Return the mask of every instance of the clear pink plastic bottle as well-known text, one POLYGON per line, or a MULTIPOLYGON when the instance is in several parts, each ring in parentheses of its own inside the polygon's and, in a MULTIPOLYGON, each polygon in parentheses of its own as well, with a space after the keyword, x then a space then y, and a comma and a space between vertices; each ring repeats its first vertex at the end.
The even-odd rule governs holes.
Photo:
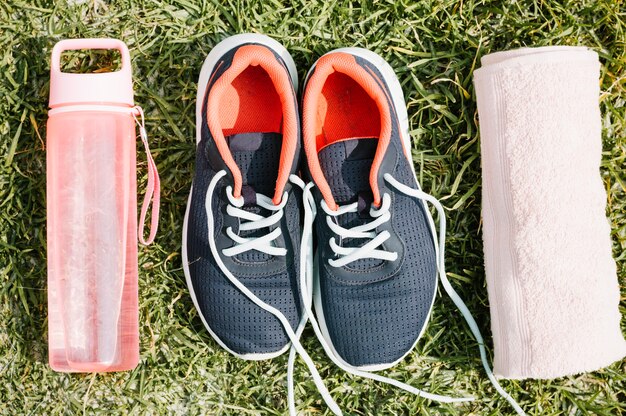
POLYGON ((124 43, 113 39, 81 39, 60 41, 52 52, 49 119, 47 126, 47 185, 49 344, 49 363, 54 370, 68 372, 92 372, 129 370, 137 365, 139 357, 136 181, 136 144, 133 94, 129 51, 124 43), (119 49, 123 66, 118 72, 81 74, 65 73, 60 71, 60 56, 63 51, 78 49, 119 49))

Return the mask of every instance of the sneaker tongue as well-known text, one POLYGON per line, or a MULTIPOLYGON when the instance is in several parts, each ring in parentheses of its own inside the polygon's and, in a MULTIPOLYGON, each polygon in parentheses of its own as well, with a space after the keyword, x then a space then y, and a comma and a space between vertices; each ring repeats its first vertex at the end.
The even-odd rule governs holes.
MULTIPOLYGON (((337 204, 342 205, 357 202, 358 212, 346 213, 337 217, 338 225, 349 229, 373 221, 369 213, 373 197, 369 181, 370 172, 378 142, 377 138, 356 138, 336 142, 326 146, 319 151, 318 156, 322 170, 337 204)), ((351 263, 348 267, 358 270, 366 270, 383 264, 381 260, 366 258, 351 263)), ((341 241, 341 245, 345 247, 359 247, 366 243, 368 239, 358 239, 346 238, 341 241)))
POLYGON ((369 181, 371 167, 376 151, 378 139, 374 138, 353 138, 332 143, 320 149, 318 156, 321 167, 335 200, 340 205, 355 202, 362 199, 369 200, 372 192, 369 181))
POLYGON ((241 133, 228 136, 225 138, 234 160, 240 169, 242 177, 242 183, 248 199, 253 198, 256 192, 263 194, 271 198, 274 194, 278 173, 281 149, 282 147, 282 135, 278 133, 241 133))
MULTIPOLYGON (((227 143, 234 160, 240 169, 242 177, 242 188, 241 193, 244 198, 244 210, 267 217, 271 212, 257 205, 257 193, 273 198, 277 178, 282 144, 282 135, 277 133, 242 133, 225 137, 227 143)), ((270 260, 271 256, 265 253, 252 250, 234 256, 241 262, 262 262, 270 260)), ((268 228, 249 231, 237 231, 241 237, 259 237, 268 233, 268 228)))

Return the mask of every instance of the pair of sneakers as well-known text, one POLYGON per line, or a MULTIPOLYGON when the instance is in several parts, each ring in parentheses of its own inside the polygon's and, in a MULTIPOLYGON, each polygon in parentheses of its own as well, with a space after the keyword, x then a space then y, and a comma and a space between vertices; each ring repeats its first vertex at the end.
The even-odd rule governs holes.
POLYGON ((435 297, 438 275, 477 335, 483 357, 484 350, 477 326, 445 277, 443 253, 445 222, 442 208, 435 199, 421 191, 413 169, 407 112, 401 87, 391 67, 374 52, 357 48, 337 49, 321 57, 310 70, 304 83, 300 112, 296 93, 298 80, 295 64, 285 48, 270 38, 252 33, 229 37, 214 47, 204 62, 199 79, 196 112, 196 170, 185 216, 182 247, 184 272, 195 307, 208 331, 223 348, 242 359, 259 360, 279 356, 291 347, 288 374, 290 412, 295 413, 293 394, 293 366, 296 355, 302 356, 326 402, 336 414, 342 413, 327 392, 314 364, 298 340, 309 319, 327 354, 338 366, 354 374, 386 382, 428 398, 449 402, 469 400, 434 395, 370 372, 394 366, 411 351, 426 328, 435 297), (439 212, 440 236, 425 202, 433 203, 439 212))

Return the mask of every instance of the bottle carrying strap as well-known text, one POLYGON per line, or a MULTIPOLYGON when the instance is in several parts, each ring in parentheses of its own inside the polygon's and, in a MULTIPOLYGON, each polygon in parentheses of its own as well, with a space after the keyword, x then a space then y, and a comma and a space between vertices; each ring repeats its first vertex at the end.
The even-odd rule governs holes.
POLYGON ((148 142, 147 133, 145 127, 144 114, 143 109, 139 106, 134 106, 132 115, 139 128, 140 136, 145 148, 147 158, 148 170, 148 180, 146 192, 142 205, 138 228, 138 237, 140 242, 144 245, 148 245, 153 242, 158 228, 160 197, 160 180, 157 167, 151 154, 148 142), (152 211, 149 235, 147 239, 144 238, 145 218, 150 205, 152 205, 152 211))

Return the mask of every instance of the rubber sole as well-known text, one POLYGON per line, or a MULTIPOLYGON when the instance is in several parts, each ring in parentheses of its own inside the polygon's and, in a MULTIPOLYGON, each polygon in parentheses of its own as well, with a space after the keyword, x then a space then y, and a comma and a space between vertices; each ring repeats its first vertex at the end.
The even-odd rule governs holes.
MULTIPOLYGON (((252 43, 261 44, 271 49, 283 59, 294 84, 294 89, 297 90, 297 73, 294 61, 287 50, 278 42, 266 36, 257 34, 239 34, 227 38, 218 43, 211 51, 205 59, 200 73, 197 90, 196 115, 196 146, 201 139, 202 108, 208 83, 214 68, 224 54, 241 44, 252 43)), ((214 340, 224 349, 240 359, 247 360, 264 360, 278 357, 289 349, 290 343, 286 344, 283 348, 275 352, 254 354, 240 354, 229 348, 212 330, 201 312, 197 298, 192 285, 187 256, 187 235, 188 221, 193 191, 193 184, 189 195, 183 224, 182 251, 183 270, 193 303, 204 325, 214 340)))

